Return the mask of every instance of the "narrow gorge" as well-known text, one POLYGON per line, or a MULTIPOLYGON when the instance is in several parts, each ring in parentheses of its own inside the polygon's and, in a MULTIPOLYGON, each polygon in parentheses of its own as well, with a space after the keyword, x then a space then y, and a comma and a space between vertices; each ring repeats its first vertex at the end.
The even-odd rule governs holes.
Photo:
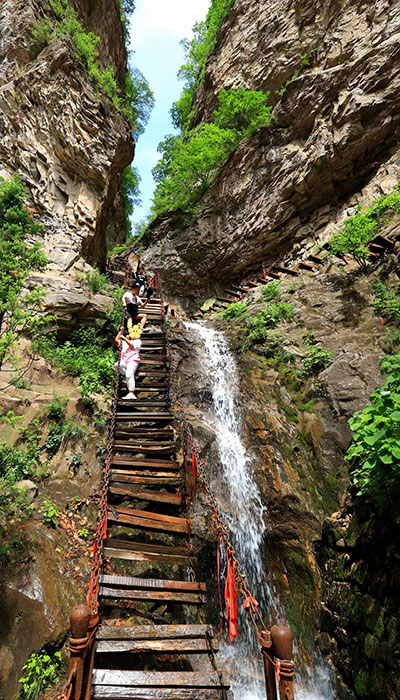
MULTIPOLYGON (((398 571, 400 535, 398 481, 400 470, 400 173, 398 121, 400 6, 395 0, 322 2, 318 0, 213 0, 184 43, 183 93, 171 106, 172 130, 158 146, 159 161, 153 169, 155 188, 147 217, 135 223, 140 177, 134 155, 158 95, 137 68, 129 37, 144 0, 0 0, 0 535, 0 700, 176 699, 292 700, 292 665, 269 630, 292 630, 295 697, 299 700, 400 700, 398 571), (133 401, 127 394, 115 337, 121 326, 130 333, 122 298, 137 282, 147 320, 138 330, 141 352, 133 401)), ((164 0, 168 13, 179 12, 180 3, 164 0)))

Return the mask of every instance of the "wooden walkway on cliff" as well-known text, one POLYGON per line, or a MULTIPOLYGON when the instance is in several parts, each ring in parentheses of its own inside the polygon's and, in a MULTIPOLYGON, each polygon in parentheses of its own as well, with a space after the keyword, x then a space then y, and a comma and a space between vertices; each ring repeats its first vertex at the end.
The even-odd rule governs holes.
MULTIPOLYGON (((325 255, 330 246, 328 241, 321 249, 325 249, 325 253, 309 253, 306 258, 300 260, 294 265, 288 262, 277 263, 269 270, 263 270, 261 274, 253 279, 247 281, 243 281, 239 284, 233 284, 216 297, 215 301, 205 310, 201 312, 203 316, 212 313, 222 311, 232 303, 239 301, 248 293, 261 285, 265 285, 272 281, 281 279, 284 277, 296 277, 303 272, 315 272, 320 269, 325 265, 325 255)), ((368 245, 370 259, 376 262, 380 260, 386 252, 393 249, 394 243, 392 239, 378 233, 368 245)), ((333 256, 339 264, 347 265, 349 261, 349 256, 344 256, 340 258, 333 256)))
MULTIPOLYGON (((232 697, 226 675, 218 669, 215 658, 218 646, 211 625, 201 624, 198 611, 206 601, 207 583, 187 579, 187 570, 193 571, 188 546, 190 523, 185 513, 185 485, 173 416, 169 409, 168 384, 168 361, 165 349, 162 299, 153 297, 146 307, 148 332, 142 335, 141 361, 135 389, 137 400, 125 401, 121 397, 128 390, 120 380, 114 408, 106 498, 104 505, 106 516, 102 535, 104 557, 97 573, 98 584, 91 582, 92 594, 97 592, 101 622, 95 637, 91 683, 90 697, 96 700, 120 700, 175 699, 210 700, 232 697)), ((112 277, 120 284, 122 272, 118 270, 112 277)))

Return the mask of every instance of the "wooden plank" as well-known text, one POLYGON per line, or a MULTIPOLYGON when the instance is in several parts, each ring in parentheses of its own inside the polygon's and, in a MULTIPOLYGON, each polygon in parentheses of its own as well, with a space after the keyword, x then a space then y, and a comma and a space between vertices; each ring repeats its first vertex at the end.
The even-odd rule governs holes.
POLYGON ((133 414, 131 413, 116 413, 116 420, 121 421, 163 421, 167 420, 173 422, 174 418, 172 414, 168 412, 138 412, 133 414))
POLYGON ((165 485, 176 485, 180 483, 181 479, 180 475, 169 472, 159 472, 155 473, 142 471, 143 472, 136 472, 134 476, 130 471, 116 470, 113 469, 111 473, 111 480, 114 484, 115 482, 131 484, 162 486, 165 485))
POLYGON ((189 560, 188 558, 188 554, 184 555, 164 553, 155 552, 143 550, 129 550, 124 548, 105 546, 104 551, 105 556, 112 558, 134 561, 141 561, 161 563, 181 565, 187 565, 189 560))
POLYGON ((173 461, 149 459, 139 459, 127 456, 126 457, 114 455, 112 457, 111 464, 118 466, 129 466, 135 469, 135 467, 149 469, 160 469, 164 471, 180 471, 180 465, 173 461))
POLYGON ((165 399, 148 399, 132 400, 128 400, 118 399, 117 405, 120 407, 125 406, 131 408, 133 412, 140 408, 145 408, 153 406, 166 406, 166 403, 165 399))
POLYGON ((188 625, 179 624, 175 625, 136 625, 125 627, 103 625, 99 627, 95 638, 100 640, 149 639, 166 639, 188 637, 195 638, 200 637, 204 637, 208 634, 212 638, 214 635, 214 631, 211 625, 188 625))
POLYGON ((182 497, 180 494, 170 493, 154 490, 135 490, 119 487, 110 486, 109 491, 112 495, 129 496, 135 499, 143 501, 151 501, 163 503, 167 503, 178 506, 182 505, 182 497))
POLYGON ((180 672, 174 671, 165 672, 153 671, 126 671, 94 668, 93 672, 92 681, 93 685, 133 686, 134 687, 180 687, 184 688, 188 687, 197 688, 230 688, 225 674, 221 672, 221 680, 218 673, 214 671, 184 671, 180 672))
POLYGON ((112 523, 116 523, 120 525, 127 525, 135 528, 139 528, 149 530, 158 530, 168 532, 175 532, 184 534, 188 532, 188 521, 182 518, 180 523, 172 522, 167 522, 158 520, 151 518, 140 516, 128 515, 119 513, 116 517, 110 509, 108 512, 108 522, 112 523))
POLYGON ((106 546, 122 548, 131 551, 137 551, 150 552, 156 554, 163 554, 183 556, 187 556, 187 548, 182 546, 153 544, 121 539, 114 537, 108 537, 103 541, 106 546))
MULTIPOLYGON (((161 640, 153 639, 122 641, 96 641, 96 653, 149 653, 171 653, 180 654, 185 653, 209 653, 210 649, 210 645, 207 640, 202 638, 194 639, 179 639, 161 640)), ((218 644, 215 638, 211 644, 214 653, 218 650, 218 644)))
POLYGON ((225 690, 188 688, 184 689, 174 688, 142 688, 94 685, 91 697, 94 700, 222 700, 223 697, 226 700, 234 700, 230 692, 225 690))
POLYGON ((163 579, 137 578, 138 577, 122 576, 105 574, 99 577, 100 583, 107 586, 128 587, 151 589, 167 589, 197 592, 206 592, 206 585, 204 582, 188 581, 183 581, 163 579))
POLYGON ((122 514, 134 517, 144 517, 158 521, 178 524, 182 524, 187 518, 183 518, 145 510, 135 509, 125 507, 121 506, 117 506, 115 509, 118 514, 122 514))
POLYGON ((100 585, 99 594, 100 597, 108 597, 129 600, 153 601, 170 602, 175 602, 185 604, 204 604, 206 601, 206 595, 199 593, 189 593, 174 591, 146 590, 124 589, 108 588, 100 585))
POLYGON ((161 452, 171 454, 176 451, 176 443, 168 444, 160 442, 156 443, 132 442, 134 441, 122 442, 119 441, 114 443, 113 448, 115 450, 128 451, 132 452, 132 451, 141 453, 150 452, 161 452))

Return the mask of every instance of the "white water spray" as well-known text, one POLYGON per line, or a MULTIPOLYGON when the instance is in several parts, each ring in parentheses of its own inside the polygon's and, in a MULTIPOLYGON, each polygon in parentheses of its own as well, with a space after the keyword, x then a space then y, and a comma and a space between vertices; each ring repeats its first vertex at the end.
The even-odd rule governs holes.
MULTIPOLYGON (((238 400, 239 388, 239 379, 236 363, 223 333, 199 323, 185 323, 186 328, 195 332, 203 342, 205 375, 209 379, 213 403, 213 414, 205 417, 215 432, 222 473, 218 475, 215 494, 220 504, 224 519, 228 523, 236 551, 245 571, 249 587, 259 602, 262 610, 273 605, 274 616, 280 614, 283 618, 281 606, 273 598, 265 577, 260 549, 264 535, 266 510, 262 503, 259 490, 250 467, 251 458, 247 453, 241 438, 241 424, 238 400)), ((239 638, 231 645, 222 642, 221 653, 225 665, 230 665, 232 684, 235 700, 265 700, 265 689, 261 657, 257 647, 253 628, 246 615, 239 615, 239 638)), ((298 699, 325 700, 331 697, 329 691, 310 680, 306 687, 297 685, 298 699)))

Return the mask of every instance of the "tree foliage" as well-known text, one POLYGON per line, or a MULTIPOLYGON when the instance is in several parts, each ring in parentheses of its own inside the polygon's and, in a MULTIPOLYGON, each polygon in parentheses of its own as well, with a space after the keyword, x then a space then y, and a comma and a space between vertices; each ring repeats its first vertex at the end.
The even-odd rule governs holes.
POLYGON ((226 129, 221 129, 213 124, 203 124, 190 133, 185 140, 182 138, 168 137, 165 143, 166 151, 161 163, 154 168, 154 176, 158 183, 153 202, 153 210, 155 214, 165 210, 180 208, 185 210, 191 207, 201 196, 208 187, 221 164, 231 151, 236 142, 236 136, 233 131, 226 129))
POLYGON ((24 292, 26 280, 31 271, 43 270, 47 261, 40 241, 41 227, 24 204, 26 193, 25 187, 16 176, 8 180, 0 179, 0 365, 11 356, 18 335, 25 330, 33 331, 42 325, 45 320, 38 314, 43 298, 44 290, 40 288, 24 292))
POLYGON ((123 111, 130 120, 134 137, 136 141, 144 131, 150 117, 155 102, 153 94, 146 79, 139 69, 135 67, 130 67, 126 75, 125 94, 123 101, 123 111))
POLYGON ((350 419, 349 424, 353 432, 353 440, 345 458, 351 463, 353 480, 358 489, 358 494, 367 496, 378 502, 383 502, 387 497, 387 492, 399 481, 400 472, 400 352, 396 355, 384 357, 381 363, 382 372, 386 377, 385 383, 370 396, 370 404, 362 411, 357 413, 350 419))
POLYGON ((153 213, 157 214, 165 210, 180 208, 187 211, 193 207, 208 187, 220 167, 242 138, 251 135, 258 127, 268 125, 271 120, 271 108, 266 106, 267 95, 260 92, 242 89, 222 90, 218 98, 217 107, 213 114, 213 123, 204 123, 180 136, 169 134, 157 149, 162 153, 162 157, 152 172, 157 185, 153 201, 153 213))
POLYGON ((178 77, 184 81, 184 88, 180 98, 172 107, 171 114, 174 125, 184 132, 189 124, 192 114, 192 106, 197 89, 203 80, 208 57, 215 47, 218 30, 227 16, 235 0, 212 0, 205 21, 195 24, 193 31, 193 40, 185 39, 182 43, 185 53, 185 61, 178 73, 178 77))

